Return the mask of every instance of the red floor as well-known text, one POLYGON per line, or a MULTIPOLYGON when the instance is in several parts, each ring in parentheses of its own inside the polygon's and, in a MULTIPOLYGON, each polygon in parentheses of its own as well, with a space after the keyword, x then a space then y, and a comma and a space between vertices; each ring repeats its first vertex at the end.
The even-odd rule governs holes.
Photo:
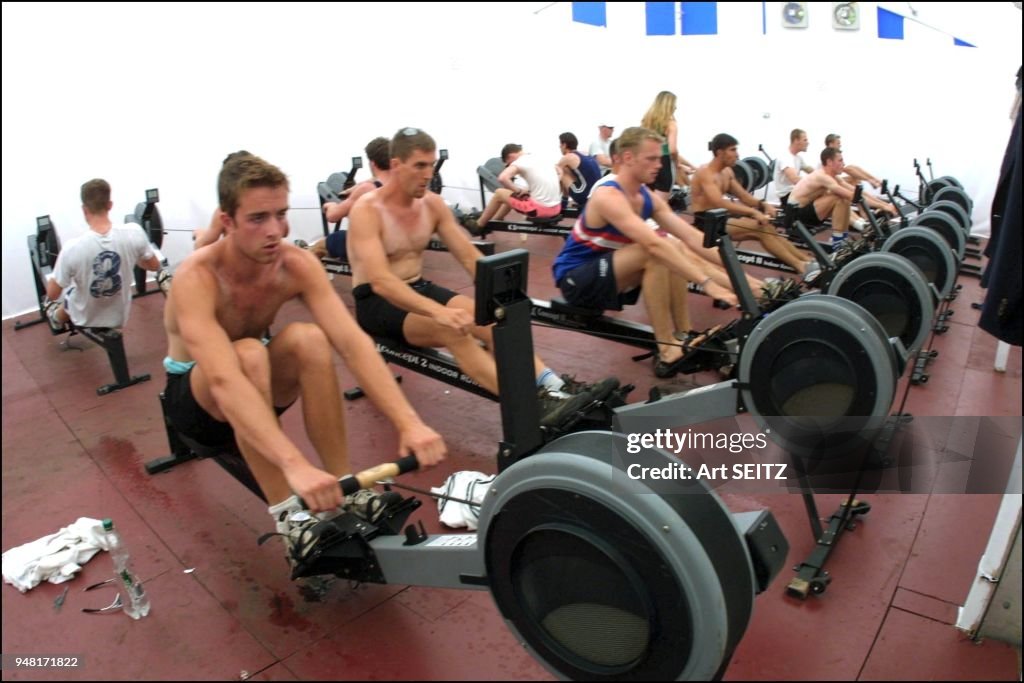
MULTIPOLYGON (((6 679, 480 679, 551 679, 507 631, 488 593, 375 585, 353 587, 338 579, 302 590, 288 578, 279 542, 256 546, 256 538, 271 528, 264 506, 211 462, 193 462, 153 478, 144 474, 143 462, 168 452, 157 396, 163 384, 162 297, 137 298, 126 334, 130 368, 153 374, 153 380, 101 398, 93 388, 111 380, 104 352, 84 341, 85 351, 63 351, 44 325, 14 332, 13 321, 3 322, 3 550, 38 538, 83 517, 113 517, 127 540, 154 603, 150 617, 135 623, 122 614, 88 615, 79 608, 103 604, 104 591, 83 594, 80 589, 109 576, 109 560, 101 553, 71 582, 66 603, 58 613, 52 603, 65 587, 45 583, 25 594, 3 585, 3 655, 51 655, 76 655, 83 665, 76 669, 5 669, 6 679)), ((725 675, 729 680, 894 680, 898 679, 1019 680, 1017 651, 999 642, 971 643, 952 626, 970 585, 999 503, 998 495, 868 495, 873 508, 854 532, 846 534, 826 566, 835 579, 825 594, 802 601, 785 596, 789 568, 756 600, 753 620, 725 675)), ((1013 349, 1008 373, 992 372, 996 341, 976 328, 977 280, 963 277, 965 290, 956 302, 950 332, 934 341, 941 353, 928 384, 911 388, 905 409, 916 415, 1021 415, 1021 354, 1013 349)), ((449 472, 465 469, 492 471, 500 424, 498 406, 405 371, 402 387, 428 422, 447 437, 451 455, 442 468, 405 477, 412 486, 438 485, 449 472)), ((654 380, 649 363, 631 363, 632 348, 578 334, 534 327, 537 350, 556 370, 593 378, 608 368, 637 387, 634 399, 645 397, 654 380), (597 373, 592 365, 596 352, 608 360, 597 373)), ((725 495, 725 503, 734 511, 770 507, 790 541, 789 563, 799 563, 814 546, 798 495, 725 495)), ((358 467, 389 459, 396 442, 387 424, 365 400, 346 406, 353 460, 358 467)), ((531 295, 551 296, 549 261, 560 239, 497 234, 499 249, 528 246, 532 253, 531 295)), ((450 256, 430 253, 428 277, 469 290, 469 278, 449 272, 450 256)), ((730 316, 695 297, 694 321, 707 323, 730 316)), ((285 415, 284 426, 308 453, 298 408, 285 415)), ((431 531, 440 529, 429 501, 418 515, 431 531)), ((840 496, 818 496, 823 516, 834 510, 840 496)), ((336 277, 334 286, 350 305, 348 278, 336 277)), ((713 383, 709 374, 677 380, 676 385, 713 383)), ((280 321, 297 318, 297 308, 286 308, 280 321)), ((344 386, 352 385, 350 374, 338 364, 344 386)), ((642 321, 642 310, 627 315, 642 321)))

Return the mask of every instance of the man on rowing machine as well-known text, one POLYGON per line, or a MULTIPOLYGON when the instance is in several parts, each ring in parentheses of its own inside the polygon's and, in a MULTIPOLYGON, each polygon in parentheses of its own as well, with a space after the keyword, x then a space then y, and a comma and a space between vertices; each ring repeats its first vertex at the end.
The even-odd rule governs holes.
MULTIPOLYGON (((857 185, 867 181, 876 191, 880 188, 881 182, 877 177, 858 166, 846 165, 845 160, 842 174, 837 176, 836 180, 851 190, 855 190, 857 185)), ((886 213, 893 217, 900 215, 893 204, 884 201, 866 191, 863 195, 864 201, 870 209, 886 213)), ((825 140, 826 148, 832 148, 841 153, 842 149, 841 136, 833 133, 826 136, 825 140)), ((852 215, 850 226, 859 232, 863 231, 867 224, 864 217, 858 218, 852 215)), ((854 208, 859 210, 859 206, 854 208)))
MULTIPOLYGON (((700 281, 705 281, 709 276, 714 282, 732 291, 732 286, 717 248, 705 248, 702 243, 703 234, 696 228, 685 222, 685 230, 691 239, 684 241, 680 240, 660 228, 652 217, 646 220, 648 226, 670 241, 690 263, 702 273, 700 281)), ((693 330, 689 313, 689 293, 686 281, 671 273, 669 276, 672 281, 669 288, 671 322, 675 339, 691 344, 705 335, 693 330)), ((611 171, 596 182, 592 191, 605 184, 617 180, 622 158, 618 153, 617 140, 612 140, 609 153, 612 164, 611 171)), ((746 281, 753 292, 761 291, 765 296, 770 296, 771 292, 764 289, 768 281, 763 281, 746 274, 746 281)), ((716 300, 716 306, 729 305, 730 301, 716 300)))
MULTIPOLYGON (((403 128, 391 140, 391 177, 382 189, 367 194, 357 202, 350 217, 348 244, 357 321, 368 333, 422 347, 444 347, 451 351, 462 370, 481 386, 497 396, 498 384, 491 328, 474 325, 473 300, 422 278, 423 253, 435 231, 468 274, 473 277, 480 254, 457 224, 453 214, 438 194, 427 192, 436 158, 436 144, 430 135, 416 128, 403 128)), ((543 426, 554 426, 596 400, 605 400, 619 385, 613 377, 590 387, 557 375, 536 356, 534 360, 543 426)))
POLYGON ((773 178, 777 195, 782 206, 787 204, 789 196, 794 186, 799 182, 800 178, 814 170, 805 160, 802 153, 806 152, 809 146, 808 134, 803 129, 793 129, 790 134, 790 143, 786 154, 779 155, 774 162, 774 173, 773 178))
POLYGON ((642 287, 655 338, 659 346, 655 361, 655 371, 659 376, 670 377, 683 352, 675 341, 671 308, 671 288, 685 289, 685 280, 699 282, 710 296, 736 304, 736 295, 684 255, 681 245, 687 245, 692 251, 702 247, 701 234, 671 210, 666 201, 644 187, 656 178, 661 166, 662 136, 649 129, 634 127, 626 130, 616 141, 617 179, 597 186, 553 265, 555 281, 570 305, 603 310, 618 310, 637 301, 642 287), (652 218, 659 228, 677 240, 667 239, 646 223, 652 218))
POLYGON ((524 151, 522 145, 510 142, 501 149, 501 161, 507 165, 497 178, 502 187, 496 190, 480 216, 468 216, 462 223, 471 234, 478 235, 491 220, 503 220, 512 209, 526 216, 542 218, 554 218, 562 213, 560 175, 556 163, 557 159, 524 151), (514 182, 517 176, 522 178, 527 184, 525 189, 514 182))
MULTIPOLYGON (((850 184, 855 185, 861 182, 868 182, 874 190, 878 190, 881 186, 881 181, 876 177, 861 167, 852 165, 845 164, 842 179, 850 184)), ((840 134, 831 133, 825 137, 825 147, 833 148, 842 153, 842 145, 840 134)))
POLYGON ((578 141, 575 135, 569 131, 559 135, 560 150, 563 154, 556 165, 559 174, 561 187, 565 195, 574 201, 581 210, 585 205, 593 186, 602 176, 602 172, 597 160, 578 151, 578 141))
POLYGON ((132 302, 130 283, 133 278, 133 269, 136 265, 158 273, 161 289, 165 288, 170 276, 162 268, 162 256, 138 224, 113 225, 108 215, 112 207, 110 186, 104 179, 92 179, 81 186, 82 211, 89 229, 66 244, 57 257, 53 273, 46 283, 47 300, 44 304, 47 320, 54 334, 65 331, 69 322, 79 327, 120 328, 127 322, 132 302))
MULTIPOLYGON (((329 223, 339 223, 350 214, 352 208, 359 197, 383 186, 390 174, 390 155, 389 151, 390 141, 383 137, 377 137, 370 141, 364 149, 369 163, 372 179, 360 182, 345 192, 345 197, 342 202, 328 202, 324 204, 323 210, 329 223)), ((348 261, 347 246, 347 232, 339 229, 307 246, 320 259, 329 256, 344 261, 348 261)), ((305 246, 305 241, 296 240, 297 246, 305 246)))
MULTIPOLYGON (((309 531, 319 520, 300 511, 300 496, 313 512, 331 512, 343 504, 338 478, 349 473, 345 425, 332 348, 339 353, 375 405, 396 426, 400 455, 415 454, 421 466, 434 465, 445 457, 445 445, 441 437, 424 423, 403 395, 369 337, 361 331, 325 277, 322 266, 313 255, 286 242, 289 180, 278 168, 251 154, 227 160, 220 172, 218 188, 225 237, 193 253, 179 266, 163 317, 168 337, 166 406, 173 427, 206 446, 221 446, 235 442, 270 504, 269 511, 285 540, 292 563, 303 556, 315 541, 309 531), (325 468, 314 466, 282 430, 277 417, 301 396, 306 431, 325 468), (287 324, 270 341, 264 336, 285 301, 299 299, 312 315, 313 321, 287 324)), ((377 498, 363 504, 371 520, 381 507, 377 498)))
POLYGON ((730 135, 721 132, 713 138, 708 147, 714 156, 711 162, 698 168, 692 183, 692 209, 695 213, 716 208, 726 209, 733 217, 727 223, 727 233, 735 243, 753 239, 759 241, 767 251, 791 267, 798 274, 807 279, 819 270, 816 262, 805 252, 801 252, 786 238, 778 234, 772 222, 777 214, 776 207, 756 199, 741 187, 732 170, 739 159, 738 141, 730 135))

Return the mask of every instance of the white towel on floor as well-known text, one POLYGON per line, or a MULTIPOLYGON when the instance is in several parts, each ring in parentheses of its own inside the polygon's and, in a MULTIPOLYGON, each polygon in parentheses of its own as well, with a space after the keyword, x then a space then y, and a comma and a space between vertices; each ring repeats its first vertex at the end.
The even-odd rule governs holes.
MULTIPOLYGON (((481 504, 495 476, 475 471, 460 471, 451 475, 441 487, 435 487, 430 490, 434 493, 451 496, 481 504)), ((441 523, 449 527, 457 528, 466 527, 471 531, 476 530, 480 509, 479 505, 473 506, 449 500, 438 499, 438 507, 441 523)))
POLYGON ((105 534, 100 520, 82 517, 70 525, 53 534, 5 551, 2 555, 2 572, 4 581, 13 585, 21 592, 26 592, 45 580, 57 584, 70 580, 81 569, 81 565, 88 561, 101 549, 107 549, 105 534))

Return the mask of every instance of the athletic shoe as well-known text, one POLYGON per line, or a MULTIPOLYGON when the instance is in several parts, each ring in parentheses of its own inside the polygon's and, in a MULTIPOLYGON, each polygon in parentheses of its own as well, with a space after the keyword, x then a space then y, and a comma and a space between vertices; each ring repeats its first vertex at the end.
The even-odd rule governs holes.
POLYGON ((165 295, 169 294, 173 277, 171 273, 166 268, 162 268, 157 272, 156 281, 160 289, 165 295))
POLYGON ((472 236, 480 236, 486 233, 485 226, 481 226, 478 220, 482 213, 473 211, 461 217, 460 223, 472 236))
POLYGON ((298 511, 287 510, 282 512, 276 524, 277 532, 283 537, 286 549, 287 558, 293 569, 307 556, 316 544, 318 536, 312 532, 313 528, 322 521, 305 510, 298 511))
POLYGON ((44 307, 45 316, 53 334, 59 334, 68 331, 68 326, 66 322, 61 320, 57 317, 58 312, 62 305, 60 301, 47 301, 44 307))
POLYGON ((821 275, 821 269, 820 264, 815 261, 812 261, 807 264, 802 278, 804 283, 810 285, 821 275))
POLYGON ((588 391, 573 395, 568 398, 560 398, 543 387, 538 393, 538 398, 540 410, 540 423, 542 427, 557 427, 566 423, 569 419, 595 402, 594 396, 588 391))
POLYGON ((393 491, 378 492, 371 489, 361 489, 355 493, 347 496, 343 505, 345 510, 373 524, 380 520, 386 513, 388 508, 400 503, 403 499, 401 495, 393 491))
POLYGON ((605 401, 620 385, 619 379, 613 377, 609 377, 594 383, 588 383, 577 381, 574 376, 566 375, 560 375, 565 384, 560 390, 566 394, 573 395, 589 392, 595 401, 605 401))

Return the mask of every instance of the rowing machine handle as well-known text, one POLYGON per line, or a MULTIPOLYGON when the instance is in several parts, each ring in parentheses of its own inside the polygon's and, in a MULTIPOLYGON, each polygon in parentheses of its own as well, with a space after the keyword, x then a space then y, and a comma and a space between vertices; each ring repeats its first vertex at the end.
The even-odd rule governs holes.
POLYGON ((384 463, 338 480, 344 495, 350 495, 361 489, 372 487, 377 481, 409 472, 418 468, 418 462, 415 455, 409 455, 393 462, 384 463))
MULTIPOLYGON (((419 465, 415 455, 409 455, 392 462, 378 465, 352 475, 347 475, 337 480, 344 496, 351 495, 364 488, 370 488, 378 481, 410 472, 417 469, 419 465)), ((299 504, 302 509, 310 509, 305 501, 299 496, 299 504)))

